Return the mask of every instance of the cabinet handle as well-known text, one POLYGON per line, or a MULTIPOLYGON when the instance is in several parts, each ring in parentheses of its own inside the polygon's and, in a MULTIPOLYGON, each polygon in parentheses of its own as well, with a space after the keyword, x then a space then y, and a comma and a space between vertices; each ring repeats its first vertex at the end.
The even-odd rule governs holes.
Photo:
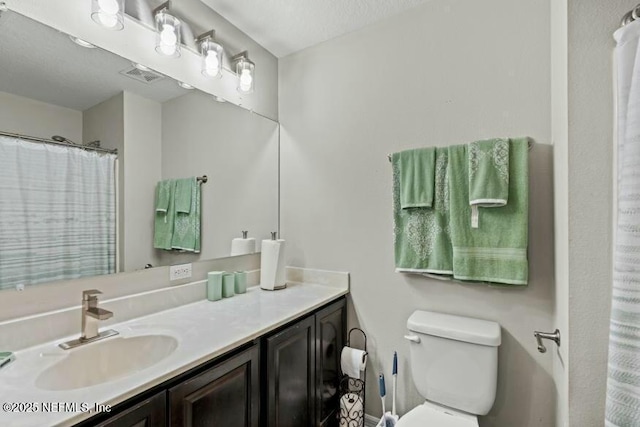
POLYGON ((419 337, 416 335, 405 335, 404 338, 414 343, 419 343, 421 342, 420 337, 419 337))

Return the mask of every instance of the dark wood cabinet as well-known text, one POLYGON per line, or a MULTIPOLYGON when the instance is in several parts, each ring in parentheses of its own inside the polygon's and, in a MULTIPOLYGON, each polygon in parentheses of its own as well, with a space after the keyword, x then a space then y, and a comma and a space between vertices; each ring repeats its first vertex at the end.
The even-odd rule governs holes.
POLYGON ((166 427, 166 392, 163 391, 117 414, 105 421, 95 426, 99 427, 166 427))
POLYGON ((113 413, 103 413, 83 421, 76 426, 121 427, 338 427, 340 354, 346 338, 346 299, 340 299, 267 335, 169 380, 115 407, 113 413))
POLYGON ((260 356, 259 345, 256 344, 247 350, 184 382, 174 387, 169 389, 170 421, 170 427, 259 427, 260 387, 259 360, 260 356))
POLYGON ((342 349, 345 345, 346 305, 346 301, 343 299, 315 313, 316 331, 316 425, 322 427, 338 427, 340 371, 340 358, 342 349))
POLYGON ((315 415, 314 409, 315 389, 315 317, 310 316, 267 338, 266 343, 267 362, 266 367, 266 396, 267 414, 266 426, 271 427, 290 427, 313 426, 315 415))

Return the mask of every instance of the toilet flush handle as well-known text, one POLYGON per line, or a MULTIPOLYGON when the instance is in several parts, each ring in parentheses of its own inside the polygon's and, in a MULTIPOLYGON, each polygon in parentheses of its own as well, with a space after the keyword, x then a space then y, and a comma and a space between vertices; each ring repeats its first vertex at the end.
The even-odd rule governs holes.
POLYGON ((416 343, 420 343, 420 337, 419 337, 416 335, 405 335, 404 338, 412 342, 416 343))

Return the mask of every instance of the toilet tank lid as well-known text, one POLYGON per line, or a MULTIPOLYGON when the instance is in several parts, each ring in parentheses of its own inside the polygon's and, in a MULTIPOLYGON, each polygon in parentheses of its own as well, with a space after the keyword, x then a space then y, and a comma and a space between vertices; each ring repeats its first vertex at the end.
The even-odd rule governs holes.
POLYGON ((441 313, 417 310, 410 317, 407 322, 408 329, 415 332, 470 343, 488 346, 499 346, 501 343, 501 334, 500 325, 496 322, 472 318, 441 313))

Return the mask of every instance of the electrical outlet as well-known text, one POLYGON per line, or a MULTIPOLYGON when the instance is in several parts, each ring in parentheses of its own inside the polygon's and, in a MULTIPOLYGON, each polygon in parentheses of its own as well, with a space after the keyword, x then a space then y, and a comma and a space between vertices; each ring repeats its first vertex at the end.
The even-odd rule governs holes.
POLYGON ((191 278, 192 274, 192 263, 176 265, 170 267, 170 281, 172 281, 191 278))

